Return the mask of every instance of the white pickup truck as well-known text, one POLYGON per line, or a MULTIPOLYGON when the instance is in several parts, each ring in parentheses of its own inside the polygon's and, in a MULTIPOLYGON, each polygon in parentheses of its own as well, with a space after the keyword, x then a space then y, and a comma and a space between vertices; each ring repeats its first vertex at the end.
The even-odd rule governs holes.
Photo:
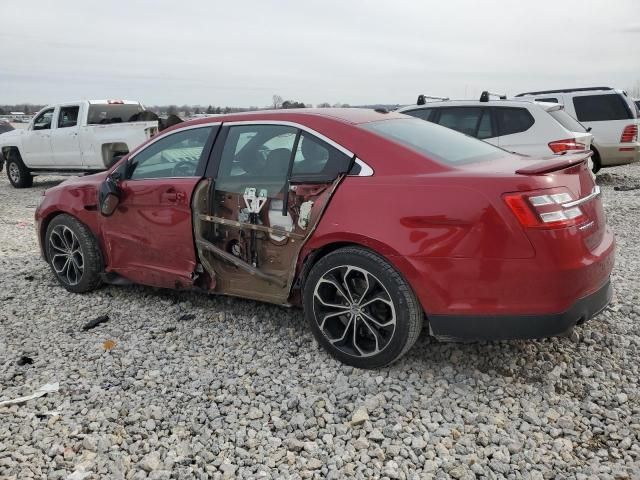
POLYGON ((90 173, 104 170, 111 166, 115 161, 157 133, 158 129, 158 121, 145 121, 144 108, 139 102, 118 100, 94 100, 88 101, 70 102, 47 106, 39 112, 25 129, 17 129, 0 135, 0 153, 6 163, 7 176, 15 188, 31 187, 34 175, 53 174, 75 174, 90 173))

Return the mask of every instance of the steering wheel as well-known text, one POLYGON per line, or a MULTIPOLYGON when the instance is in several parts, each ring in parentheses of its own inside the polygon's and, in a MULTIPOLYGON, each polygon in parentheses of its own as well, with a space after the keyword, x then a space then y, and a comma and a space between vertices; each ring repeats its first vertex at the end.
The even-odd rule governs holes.
POLYGON ((173 167, 172 174, 173 177, 184 177, 193 176, 195 172, 194 165, 192 162, 184 161, 180 161, 173 167))

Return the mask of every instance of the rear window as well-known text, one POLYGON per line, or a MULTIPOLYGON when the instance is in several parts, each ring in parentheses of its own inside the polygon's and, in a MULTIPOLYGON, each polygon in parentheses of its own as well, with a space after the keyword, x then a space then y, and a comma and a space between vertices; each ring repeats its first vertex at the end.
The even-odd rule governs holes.
POLYGON ((429 121, 431 117, 433 110, 432 108, 426 108, 422 109, 419 109, 407 111, 403 111, 402 113, 418 118, 429 121))
POLYGON ((88 122, 89 125, 119 123, 133 121, 136 119, 135 115, 143 111, 141 104, 91 104, 89 107, 87 124, 88 122))
POLYGON ((559 103, 557 98, 553 97, 547 97, 545 98, 536 98, 535 101, 538 102, 558 103, 559 103))
POLYGON ((587 131, 585 127, 581 123, 576 120, 563 110, 555 110, 548 113, 567 130, 573 132, 579 132, 583 133, 587 131))
POLYGON ((597 95, 577 96, 573 98, 574 107, 576 111, 577 119, 583 122, 588 121, 601 121, 622 120, 634 118, 625 100, 618 94, 601 94, 597 95))
POLYGON ((534 123, 534 119, 527 109, 516 107, 496 107, 495 110, 498 126, 498 134, 501 136, 509 135, 523 132, 532 127, 534 123))
POLYGON ((450 129, 436 124, 416 119, 393 119, 362 124, 361 127, 385 138, 421 153, 428 157, 445 164, 462 164, 485 161, 504 156, 506 152, 494 146, 450 129))
POLYGON ((444 108, 440 109, 440 115, 438 123, 443 126, 447 127, 472 136, 476 136, 477 128, 480 121, 480 118, 483 112, 481 108, 477 107, 454 107, 452 108, 444 108))

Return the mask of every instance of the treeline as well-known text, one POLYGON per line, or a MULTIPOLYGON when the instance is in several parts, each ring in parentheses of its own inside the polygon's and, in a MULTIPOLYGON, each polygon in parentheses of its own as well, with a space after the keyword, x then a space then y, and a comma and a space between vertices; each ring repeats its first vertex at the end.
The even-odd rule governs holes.
POLYGON ((0 115, 8 115, 12 112, 21 112, 25 114, 33 114, 37 112, 44 107, 44 105, 30 104, 17 104, 13 105, 8 104, 4 105, 0 105, 0 115))
MULTIPOLYGON (((170 105, 146 105, 147 109, 161 116, 174 115, 178 115, 188 117, 192 115, 207 114, 224 114, 267 109, 312 108, 313 104, 295 100, 285 99, 279 95, 273 95, 272 101, 271 105, 261 107, 257 106, 243 107, 218 106, 214 105, 178 105, 174 104, 170 105)), ((29 115, 34 114, 41 110, 45 105, 34 104, 24 103, 26 104, 4 105, 0 105, 0 115, 7 115, 11 112, 22 112, 29 115)), ((351 106, 349 104, 337 103, 331 104, 327 102, 323 102, 315 105, 315 107, 320 108, 340 107, 347 108, 351 106)))
MULTIPOLYGON (((272 101, 271 105, 264 107, 255 106, 245 107, 236 107, 208 105, 209 106, 199 105, 159 105, 147 106, 146 108, 162 116, 167 115, 176 115, 188 117, 192 115, 209 114, 224 114, 258 110, 271 109, 311 108, 315 106, 312 104, 294 100, 284 100, 280 95, 274 95, 272 101)), ((326 102, 314 105, 318 108, 342 107, 347 109, 350 105, 341 103, 331 104, 326 102)))
POLYGON ((225 106, 225 107, 209 105, 210 106, 194 105, 152 105, 154 106, 146 105, 146 109, 154 112, 159 115, 171 115, 190 116, 196 114, 224 114, 240 112, 259 109, 259 107, 252 107, 246 108, 225 106))

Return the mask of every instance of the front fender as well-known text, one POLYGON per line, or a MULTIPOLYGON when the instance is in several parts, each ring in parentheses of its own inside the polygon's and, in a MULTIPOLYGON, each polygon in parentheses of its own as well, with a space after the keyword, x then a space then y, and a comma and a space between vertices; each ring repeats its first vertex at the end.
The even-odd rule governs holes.
POLYGON ((97 188, 93 185, 80 185, 76 187, 59 188, 55 187, 46 191, 43 200, 36 210, 35 215, 36 232, 38 239, 42 256, 45 257, 44 244, 44 236, 49 223, 54 217, 60 214, 67 214, 76 218, 90 229, 98 240, 103 253, 104 249, 99 235, 100 225, 100 216, 98 206, 97 188))

